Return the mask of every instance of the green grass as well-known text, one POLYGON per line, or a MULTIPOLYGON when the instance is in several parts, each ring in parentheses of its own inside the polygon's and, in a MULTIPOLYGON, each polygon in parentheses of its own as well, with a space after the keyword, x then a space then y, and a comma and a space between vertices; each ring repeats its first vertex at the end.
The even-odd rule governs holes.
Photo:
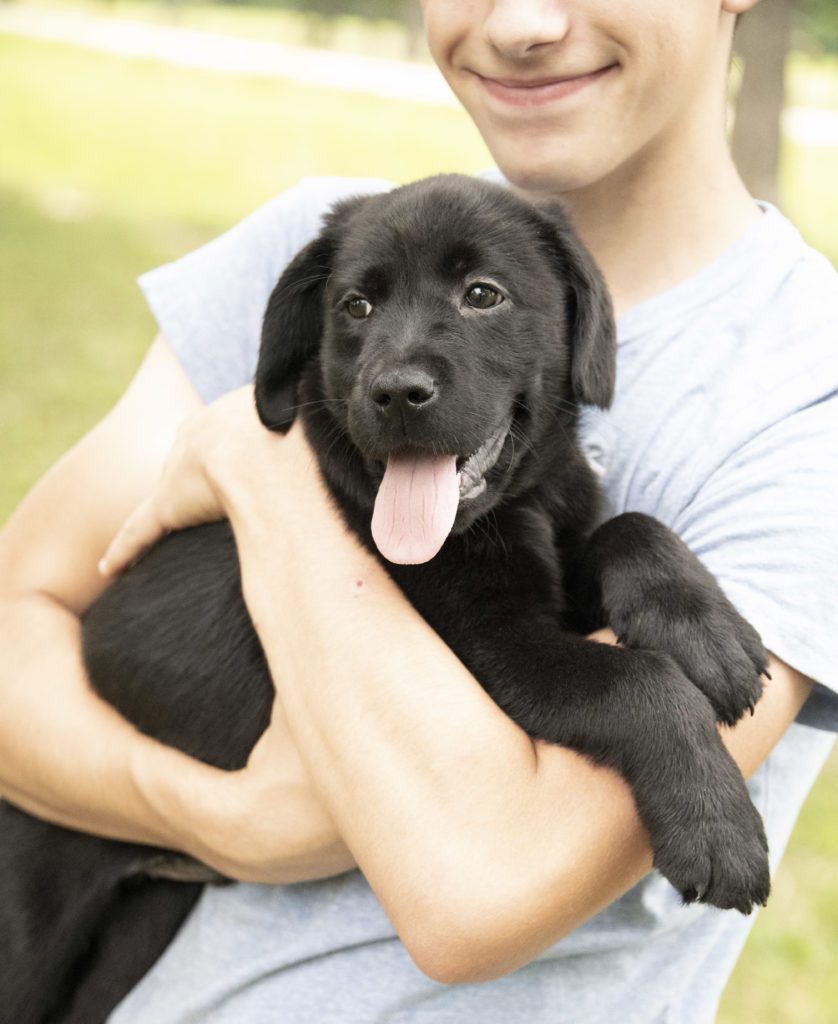
POLYGON ((307 173, 387 176, 400 181, 451 167, 473 170, 490 162, 473 126, 459 110, 367 98, 282 82, 165 67, 150 61, 127 62, 115 56, 95 55, 67 46, 30 43, 0 36, 0 122, 13 145, 4 146, 0 183, 34 194, 53 187, 77 189, 99 209, 118 210, 130 218, 161 217, 218 230, 307 173))
MULTIPOLYGON (((0 522, 36 478, 105 411, 122 390, 154 333, 154 324, 133 281, 138 273, 190 249, 230 225, 284 187, 306 174, 369 174, 401 181, 442 170, 474 170, 490 161, 466 116, 456 111, 339 94, 324 90, 164 67, 151 62, 131 62, 52 44, 25 42, 0 35, 0 123, 4 128, 0 168, 0 438, 3 472, 0 476, 0 522)), ((722 1005, 721 1024, 826 1024, 836 1019, 838 981, 833 952, 838 946, 838 756, 834 756, 805 808, 767 910, 761 915, 722 1005)), ((783 171, 788 211, 812 241, 838 262, 838 152, 788 148, 783 171)), ((835 97, 838 74, 804 68, 795 74, 814 74, 812 91, 835 97)))
POLYGON ((154 331, 152 319, 131 282, 138 271, 164 257, 165 247, 152 243, 125 224, 100 216, 80 222, 56 220, 51 213, 3 187, 0 191, 0 224, 11 244, 0 245, 0 381, 0 429, 2 433, 3 471, 0 481, 0 521, 26 489, 66 447, 91 426, 124 385, 154 331))
POLYGON ((37 43, 0 35, 0 121, 6 141, 0 163, 0 369, 4 383, 0 403, 4 472, 0 481, 0 521, 5 518, 24 490, 118 395, 155 329, 133 282, 138 273, 187 251, 225 229, 285 187, 310 174, 374 175, 399 181, 447 170, 474 171, 490 162, 472 123, 459 111, 342 94, 285 83, 165 67, 150 61, 130 62, 57 44, 37 43))
POLYGON ((722 1001, 718 1024, 743 1024, 751 1021, 763 1024, 833 1024, 838 1018, 838 972, 835 968, 838 945, 838 818, 834 812, 838 803, 838 751, 834 752, 808 799, 777 877, 768 907, 761 913, 722 1001))
POLYGON ((838 180, 838 148, 824 148, 810 149, 787 144, 784 148, 780 174, 780 185, 783 198, 782 204, 784 211, 798 227, 810 243, 829 257, 838 267, 838 189, 835 184, 838 180))

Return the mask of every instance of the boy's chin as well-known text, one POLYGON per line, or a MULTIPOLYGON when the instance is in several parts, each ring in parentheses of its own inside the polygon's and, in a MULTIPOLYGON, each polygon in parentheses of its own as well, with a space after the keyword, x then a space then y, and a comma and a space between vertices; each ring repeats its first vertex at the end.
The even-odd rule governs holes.
POLYGON ((602 169, 595 166, 596 162, 588 157, 581 158, 578 154, 569 155, 564 147, 557 146, 535 153, 531 147, 524 157, 520 150, 513 147, 493 147, 492 154, 498 168, 512 187, 526 197, 535 200, 563 194, 591 186, 605 176, 602 169))
POLYGON ((564 194, 589 184, 589 180, 581 176, 569 174, 564 170, 555 166, 542 167, 534 167, 530 164, 522 166, 507 162, 503 163, 497 160, 498 168, 514 190, 531 200, 544 199, 564 194))

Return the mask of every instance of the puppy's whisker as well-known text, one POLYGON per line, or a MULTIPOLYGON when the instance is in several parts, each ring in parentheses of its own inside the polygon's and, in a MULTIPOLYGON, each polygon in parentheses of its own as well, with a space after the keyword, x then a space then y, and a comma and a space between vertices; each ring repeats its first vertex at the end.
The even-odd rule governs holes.
POLYGON ((328 274, 316 274, 305 278, 301 278, 292 282, 287 285, 278 293, 283 298, 293 295, 298 292, 303 291, 312 285, 324 283, 328 280, 328 274))
POLYGON ((520 427, 513 422, 510 429, 510 435, 513 445, 513 455, 514 453, 514 444, 516 440, 528 450, 533 455, 535 451, 533 444, 520 427))
POLYGON ((329 430, 326 436, 326 440, 328 443, 324 456, 324 460, 327 460, 334 450, 340 443, 345 443, 349 448, 353 447, 351 440, 343 428, 339 423, 335 422, 330 425, 329 430))
POLYGON ((508 559, 508 549, 505 543, 497 518, 497 513, 496 508, 493 508, 487 518, 491 523, 496 541, 503 551, 505 559, 508 559))
POLYGON ((500 534, 494 509, 490 514, 479 518, 473 524, 485 538, 488 544, 491 546, 496 543, 502 547, 506 557, 507 551, 506 546, 500 534))
POLYGON ((330 445, 330 450, 341 438, 346 436, 342 426, 337 421, 333 421, 328 427, 326 434, 326 439, 330 445))
POLYGON ((305 289, 314 284, 327 283, 331 275, 330 268, 325 265, 321 267, 311 267, 313 271, 322 271, 319 273, 314 273, 308 277, 296 279, 286 285, 277 293, 277 297, 289 297, 297 292, 305 289))
POLYGON ((337 399, 322 399, 296 404, 288 407, 288 411, 298 411, 302 409, 317 406, 323 406, 329 404, 339 404, 348 405, 348 399, 337 399))
POLYGON ((577 439, 568 432, 566 425, 562 422, 558 420, 558 425, 561 430, 565 440, 569 446, 576 447, 578 443, 577 439))

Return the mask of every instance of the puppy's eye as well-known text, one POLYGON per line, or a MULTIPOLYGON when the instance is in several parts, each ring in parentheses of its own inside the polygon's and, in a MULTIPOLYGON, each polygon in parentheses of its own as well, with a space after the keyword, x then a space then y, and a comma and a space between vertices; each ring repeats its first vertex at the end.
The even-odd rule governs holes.
POLYGON ((474 308, 481 309, 486 309, 499 305, 503 300, 503 296, 498 290, 487 284, 479 283, 470 287, 465 294, 465 299, 468 305, 474 308))
POLYGON ((371 303, 366 299, 359 297, 354 297, 347 300, 345 304, 347 311, 353 318, 360 319, 367 318, 372 312, 373 308, 371 303))

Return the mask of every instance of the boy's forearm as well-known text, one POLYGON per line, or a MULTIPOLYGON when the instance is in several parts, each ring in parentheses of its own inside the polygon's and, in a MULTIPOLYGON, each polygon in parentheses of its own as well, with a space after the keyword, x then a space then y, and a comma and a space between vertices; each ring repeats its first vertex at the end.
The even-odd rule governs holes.
POLYGON ((141 735, 89 689, 80 652, 81 625, 77 617, 54 600, 42 594, 31 593, 5 598, 0 605, 0 648, 4 651, 0 688, 0 793, 23 808, 59 824, 120 839, 166 845, 176 838, 164 815, 145 799, 136 779, 136 766, 142 758, 151 770, 154 758, 165 760, 169 752, 141 735))
POLYGON ((313 795, 288 735, 274 728, 273 745, 281 751, 274 761, 273 787, 279 806, 270 821, 254 822, 235 774, 214 769, 143 735, 91 691, 81 659, 81 626, 77 617, 49 596, 31 593, 0 600, 0 647, 4 652, 0 683, 0 794, 30 813, 63 826, 111 838, 185 851, 231 877, 278 883, 303 881, 341 873, 354 865, 313 795), (248 849, 237 859, 240 838, 245 837, 248 849), (261 850, 261 863, 254 848, 261 850))
MULTIPOLYGON (((539 897, 533 881, 533 833, 544 809, 537 804, 539 757, 531 740, 500 711, 443 641, 416 614, 376 560, 350 538, 319 531, 316 515, 310 527, 318 539, 301 560, 292 544, 276 554, 270 539, 273 522, 268 499, 263 520, 253 508, 231 517, 239 546, 246 596, 297 744, 338 828, 412 954, 428 972, 446 978, 450 966, 435 964, 435 942, 444 956, 456 943, 450 930, 461 919, 465 942, 478 913, 501 914, 519 897, 524 905, 539 897), (278 574, 297 583, 277 588, 272 582, 278 574)), ((554 941, 562 922, 553 919, 542 936, 543 947, 554 941)), ((555 849, 560 815, 546 821, 549 844, 555 849)), ((639 876, 649 867, 641 838, 636 854, 639 876)), ((565 865, 557 858, 553 882, 561 880, 565 865)), ((523 950, 533 950, 532 935, 523 950)))
MULTIPOLYGON (((264 647, 291 730, 329 812, 412 955, 427 972, 444 981, 476 981, 516 969, 626 891, 651 868, 651 851, 628 787, 621 778, 560 747, 536 745, 494 705, 465 667, 415 612, 375 558, 334 521, 334 513, 301 484, 294 503, 284 503, 279 532, 288 542, 276 545, 278 496, 268 492, 228 495, 242 566, 245 596, 264 647)), ((793 719, 808 692, 809 682, 772 660, 775 677, 755 715, 724 735, 738 761, 749 774, 764 758, 793 719)))
POLYGON ((217 772, 143 735, 90 689, 81 655, 81 624, 77 616, 48 595, 29 591, 0 599, 0 648, 4 653, 0 676, 0 795, 30 813, 58 825, 113 839, 175 849, 196 854, 210 852, 201 844, 202 808, 198 801, 189 801, 189 792, 208 793, 217 772))

